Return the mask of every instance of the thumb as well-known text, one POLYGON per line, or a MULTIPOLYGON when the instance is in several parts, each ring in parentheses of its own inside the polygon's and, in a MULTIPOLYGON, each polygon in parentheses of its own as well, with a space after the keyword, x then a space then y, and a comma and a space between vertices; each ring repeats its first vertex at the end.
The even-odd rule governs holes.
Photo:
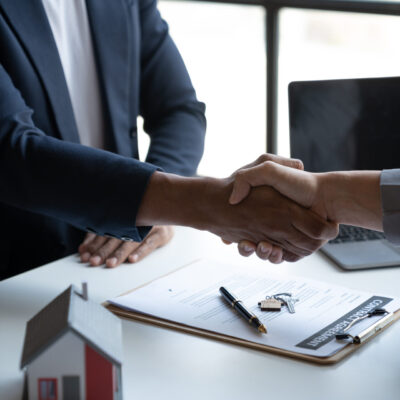
POLYGON ((245 169, 240 170, 236 175, 231 195, 229 199, 229 203, 233 205, 239 203, 247 197, 252 187, 260 186, 265 185, 273 186, 277 179, 279 181, 279 168, 277 171, 277 176, 273 176, 270 172, 271 168, 271 164, 278 165, 271 161, 268 161, 253 167, 245 169))
POLYGON ((293 200, 306 207, 312 206, 315 189, 312 175, 299 169, 292 168, 278 164, 272 161, 267 161, 263 163, 251 168, 241 170, 237 173, 230 198, 229 200, 230 204, 237 204, 247 197, 252 187, 261 186, 270 186, 285 196, 293 200))

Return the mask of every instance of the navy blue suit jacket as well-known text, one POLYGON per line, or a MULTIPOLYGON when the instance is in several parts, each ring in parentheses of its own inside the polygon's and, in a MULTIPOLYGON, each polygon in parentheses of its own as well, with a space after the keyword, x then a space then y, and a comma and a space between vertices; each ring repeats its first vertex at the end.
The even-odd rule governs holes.
POLYGON ((0 279, 75 252, 86 231, 137 241, 142 240, 148 229, 135 227, 136 214, 148 181, 157 166, 169 172, 185 175, 194 175, 203 151, 205 127, 204 105, 198 101, 183 62, 168 32, 167 26, 158 13, 155 0, 87 0, 88 14, 103 100, 107 152, 80 145, 71 103, 56 45, 41 0, 0 0, 0 279), (137 161, 138 155, 136 119, 139 114, 143 116, 145 129, 152 139, 146 163, 137 161))

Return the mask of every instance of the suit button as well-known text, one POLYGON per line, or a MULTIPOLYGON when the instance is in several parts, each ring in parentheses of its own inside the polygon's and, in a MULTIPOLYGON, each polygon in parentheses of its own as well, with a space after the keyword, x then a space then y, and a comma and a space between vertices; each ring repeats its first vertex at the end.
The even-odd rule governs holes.
POLYGON ((136 128, 132 128, 129 133, 129 136, 133 139, 137 138, 137 130, 136 128))
POLYGON ((133 242, 134 240, 133 239, 129 237, 124 236, 120 238, 122 239, 121 240, 129 242, 133 242))

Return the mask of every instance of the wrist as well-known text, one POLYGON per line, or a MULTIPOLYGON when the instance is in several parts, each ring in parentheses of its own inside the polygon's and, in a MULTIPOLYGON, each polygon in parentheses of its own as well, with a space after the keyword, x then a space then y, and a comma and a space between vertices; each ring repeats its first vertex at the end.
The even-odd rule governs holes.
POLYGON ((346 175, 339 172, 327 172, 325 173, 316 174, 318 182, 318 186, 320 189, 320 196, 325 207, 327 219, 336 222, 341 223, 343 218, 342 214, 346 203, 348 202, 348 186, 346 180, 347 179, 346 175))
POLYGON ((340 223, 353 225, 382 230, 382 217, 380 191, 380 171, 343 171, 341 172, 331 172, 320 174, 322 183, 324 200, 326 205, 328 219, 340 223))
POLYGON ((136 221, 136 226, 151 225, 175 225, 188 226, 202 230, 209 229, 218 215, 217 205, 221 204, 221 196, 225 196, 228 204, 230 179, 198 178, 190 178, 159 172, 155 172, 150 179, 147 189, 143 197, 136 221))

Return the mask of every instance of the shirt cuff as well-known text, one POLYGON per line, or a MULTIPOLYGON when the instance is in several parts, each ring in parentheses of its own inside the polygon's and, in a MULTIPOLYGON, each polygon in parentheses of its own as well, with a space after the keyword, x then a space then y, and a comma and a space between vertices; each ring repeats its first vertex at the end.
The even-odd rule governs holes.
POLYGON ((400 169, 393 169, 391 170, 383 170, 381 174, 380 181, 381 196, 383 216, 383 229, 387 239, 394 244, 400 245, 400 169))

